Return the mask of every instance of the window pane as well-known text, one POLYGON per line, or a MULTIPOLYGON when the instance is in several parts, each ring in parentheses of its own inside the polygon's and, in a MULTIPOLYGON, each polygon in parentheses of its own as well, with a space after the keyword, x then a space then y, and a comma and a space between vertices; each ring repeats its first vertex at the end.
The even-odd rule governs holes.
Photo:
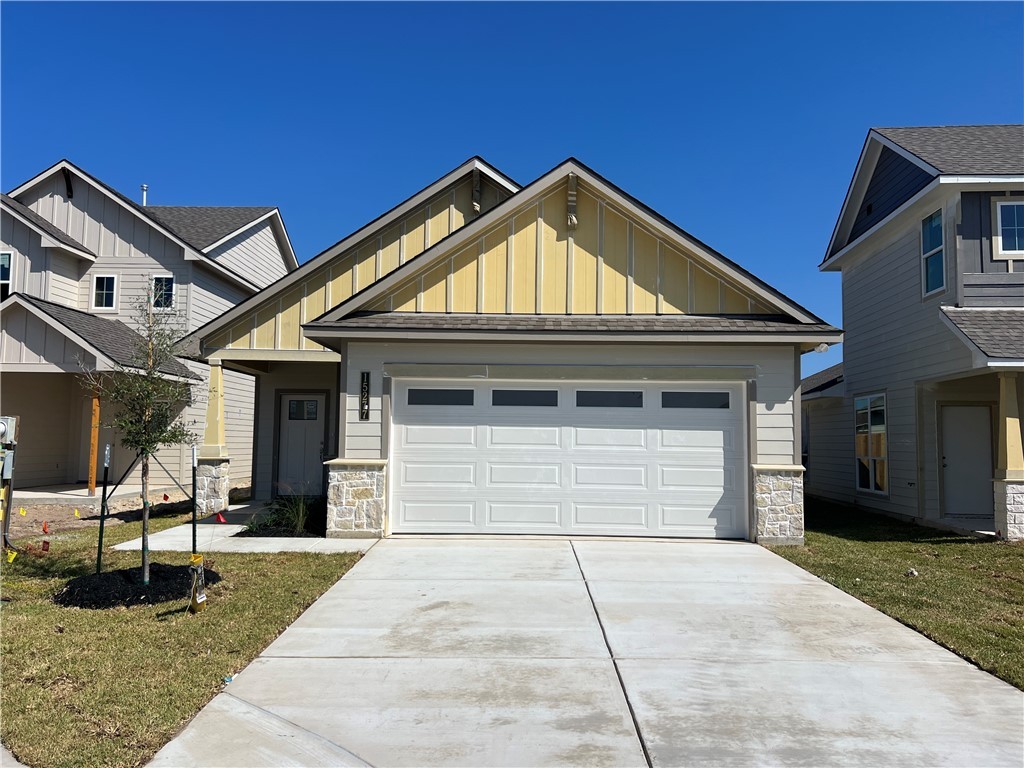
POLYGON ((922 255, 942 246, 942 225, 941 212, 938 211, 922 221, 922 255))
POLYGON ((174 288, 174 281, 173 277, 155 277, 153 285, 153 303, 154 307, 164 309, 173 308, 174 288))
POLYGON ((289 399, 289 420, 317 420, 318 400, 301 400, 289 399))
POLYGON ((11 253, 2 253, 0 256, 0 281, 9 281, 10 277, 11 253))
POLYGON ((863 433, 855 435, 855 455, 858 457, 864 457, 869 456, 869 437, 867 433, 863 433))
POLYGON ((871 431, 876 431, 880 428, 884 431, 885 423, 885 417, 884 410, 880 409, 876 410, 872 409, 870 416, 871 431))
POLYGON ((869 460, 858 458, 857 461, 857 487, 863 489, 870 489, 871 487, 869 460))
POLYGON ((870 438, 870 456, 877 458, 885 458, 885 432, 879 432, 871 435, 870 438))
POLYGON ((456 406, 472 406, 474 402, 474 390, 458 389, 409 389, 408 394, 408 405, 456 406))
POLYGON ((638 408, 643 407, 643 393, 639 391, 580 391, 576 392, 576 407, 638 408))
POLYGON ((870 400, 866 397, 855 398, 855 407, 857 411, 868 409, 870 400))
POLYGON ((925 259, 925 267, 926 281, 925 292, 929 293, 935 290, 942 288, 944 283, 943 272, 943 264, 942 253, 941 251, 925 259))
POLYGON ((114 308, 114 289, 115 279, 112 277, 96 277, 94 281, 94 306, 98 308, 114 308))
POLYGON ((887 492, 887 462, 884 460, 874 460, 874 469, 875 473, 874 478, 874 490, 882 492, 887 492))
POLYGON ((492 406, 521 406, 552 407, 558 405, 558 392, 554 390, 492 390, 492 406))
POLYGON ((999 209, 999 225, 1003 251, 1017 251, 1024 250, 1024 204, 1000 204, 999 209))
POLYGON ((1000 222, 1001 227, 1013 227, 1019 222, 1024 225, 1024 219, 1021 218, 1024 213, 1024 205, 1010 204, 1003 204, 999 206, 1000 222))
POLYGON ((662 408, 726 409, 730 407, 730 396, 728 392, 662 392, 662 408))

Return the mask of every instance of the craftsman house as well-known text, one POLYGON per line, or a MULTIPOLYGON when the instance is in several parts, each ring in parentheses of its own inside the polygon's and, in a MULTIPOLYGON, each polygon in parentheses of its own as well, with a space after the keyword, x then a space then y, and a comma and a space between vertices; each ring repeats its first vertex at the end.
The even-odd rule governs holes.
MULTIPOLYGON (((297 264, 278 209, 271 207, 171 207, 139 205, 65 159, 0 198, 0 413, 20 416, 16 488, 86 484, 94 491, 100 447, 109 441, 115 448, 111 470, 117 478, 134 460, 102 426, 104 405, 81 387, 81 366, 101 371, 130 364, 138 341, 136 305, 151 293, 157 310, 172 313, 184 336, 296 268, 297 264)), ((250 487, 255 379, 249 374, 217 368, 214 382, 232 422, 224 438, 234 458, 229 484, 236 487, 250 487)), ((158 452, 152 468, 152 484, 157 488, 187 487, 191 473, 190 448, 183 446, 158 452)), ((204 396, 211 385, 209 365, 182 360, 164 371, 168 376, 195 377, 204 396)), ((202 434, 206 403, 192 407, 184 416, 202 434)))
POLYGON ((479 158, 473 158, 271 285, 200 328, 190 338, 201 361, 213 367, 202 459, 212 477, 233 473, 235 412, 214 385, 233 370, 256 376, 255 493, 259 499, 279 494, 327 494, 329 535, 379 536, 405 532, 640 535, 739 538, 784 542, 802 542, 803 523, 799 388, 800 355, 818 345, 839 342, 841 333, 577 161, 568 159, 523 188, 479 158))
POLYGON ((1024 125, 873 129, 868 135, 821 270, 842 272, 844 363, 803 382, 808 493, 944 527, 997 532, 1007 538, 1024 539, 1024 463, 1020 415, 1024 387, 1024 125))

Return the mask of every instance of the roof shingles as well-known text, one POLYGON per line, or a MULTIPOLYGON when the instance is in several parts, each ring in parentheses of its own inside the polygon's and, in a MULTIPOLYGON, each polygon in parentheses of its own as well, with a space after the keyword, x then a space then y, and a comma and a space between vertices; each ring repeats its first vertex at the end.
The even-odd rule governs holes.
POLYGON ((95 256, 92 251, 28 207, 6 194, 0 194, 0 199, 14 211, 31 222, 37 227, 59 242, 76 250, 95 256))
POLYGON ((272 207, 205 206, 148 206, 143 209, 146 214, 196 248, 202 250, 276 209, 272 207))
POLYGON ((943 307, 942 311, 957 328, 988 357, 1019 360, 1024 359, 1024 308, 987 309, 943 307))
POLYGON ((888 139, 935 168, 942 174, 971 175, 1018 175, 1024 173, 1024 125, 977 125, 973 126, 954 126, 875 128, 875 132, 888 139))

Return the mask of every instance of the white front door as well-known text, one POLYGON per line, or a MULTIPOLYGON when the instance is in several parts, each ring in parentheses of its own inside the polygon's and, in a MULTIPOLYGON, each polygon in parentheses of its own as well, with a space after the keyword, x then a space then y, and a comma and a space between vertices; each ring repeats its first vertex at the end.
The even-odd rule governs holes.
POLYGON ((316 496, 322 493, 325 427, 325 394, 282 394, 280 399, 279 447, 277 494, 316 496))
POLYGON ((943 514, 947 516, 991 516, 993 512, 993 473, 991 427, 991 412, 988 406, 958 406, 941 406, 941 466, 943 489, 943 514))
POLYGON ((744 538, 747 534, 747 511, 743 389, 737 384, 654 384, 643 382, 586 382, 416 381, 400 380, 395 382, 393 401, 391 527, 392 532, 450 533, 571 534, 744 538))

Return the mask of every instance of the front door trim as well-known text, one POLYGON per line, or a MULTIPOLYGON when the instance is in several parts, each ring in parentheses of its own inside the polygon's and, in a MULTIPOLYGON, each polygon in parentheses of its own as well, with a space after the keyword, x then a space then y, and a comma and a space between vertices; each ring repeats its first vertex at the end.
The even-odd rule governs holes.
MULTIPOLYGON (((330 418, 330 389, 275 388, 274 393, 274 429, 272 461, 271 496, 275 498, 279 495, 277 491, 279 486, 281 411, 281 398, 286 395, 324 395, 324 434, 323 441, 325 453, 328 449, 328 442, 330 418)), ((321 462, 321 470, 324 474, 321 487, 324 493, 327 487, 326 478, 326 466, 321 462)))

